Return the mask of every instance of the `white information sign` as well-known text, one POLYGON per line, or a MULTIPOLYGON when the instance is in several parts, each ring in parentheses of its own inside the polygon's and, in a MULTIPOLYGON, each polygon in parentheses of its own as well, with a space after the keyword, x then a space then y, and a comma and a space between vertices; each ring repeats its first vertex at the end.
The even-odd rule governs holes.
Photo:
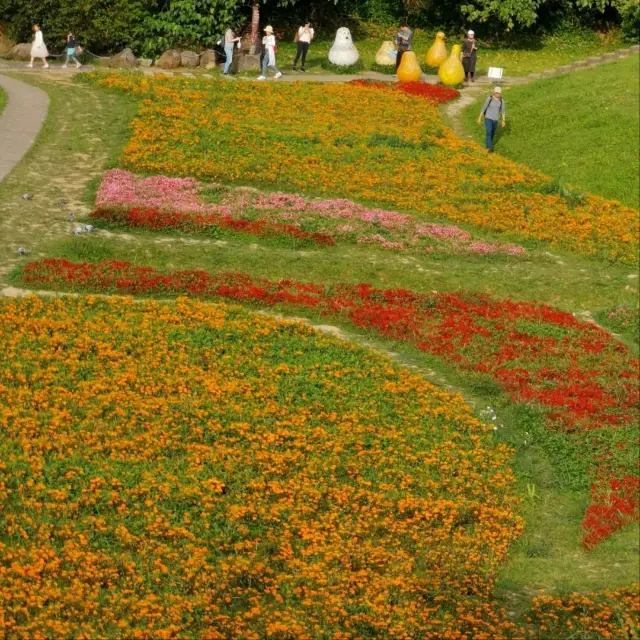
POLYGON ((503 68, 493 67, 489 67, 488 73, 488 77, 494 79, 501 79, 503 75, 503 68))

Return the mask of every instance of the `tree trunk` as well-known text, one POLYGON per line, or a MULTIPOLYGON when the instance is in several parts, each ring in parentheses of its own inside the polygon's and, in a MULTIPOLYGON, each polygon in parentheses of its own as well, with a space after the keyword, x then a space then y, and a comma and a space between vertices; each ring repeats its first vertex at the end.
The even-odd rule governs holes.
POLYGON ((259 41, 259 23, 260 19, 259 0, 253 0, 252 9, 251 39, 251 46, 250 53, 254 54, 258 53, 259 41))

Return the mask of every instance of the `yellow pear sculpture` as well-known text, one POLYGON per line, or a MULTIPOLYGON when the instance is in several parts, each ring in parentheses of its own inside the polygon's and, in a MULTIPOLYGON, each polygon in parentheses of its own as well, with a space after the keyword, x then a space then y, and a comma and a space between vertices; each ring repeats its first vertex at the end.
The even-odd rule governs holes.
POLYGON ((376 54, 375 59, 376 64, 382 66, 395 66, 395 54, 396 50, 393 41, 384 41, 376 54))
POLYGON ((406 51, 402 57, 400 65, 397 71, 398 80, 401 82, 414 82, 419 81, 422 71, 418 62, 416 54, 412 51, 406 51))
POLYGON ((445 44, 445 34, 442 32, 437 32, 434 43, 427 53, 425 58, 426 64, 437 69, 447 58, 447 52, 445 44))
POLYGON ((461 49, 460 45, 454 45, 449 56, 440 66, 438 72, 438 76, 442 83, 452 86, 459 84, 464 80, 465 76, 464 69, 460 59, 461 49))

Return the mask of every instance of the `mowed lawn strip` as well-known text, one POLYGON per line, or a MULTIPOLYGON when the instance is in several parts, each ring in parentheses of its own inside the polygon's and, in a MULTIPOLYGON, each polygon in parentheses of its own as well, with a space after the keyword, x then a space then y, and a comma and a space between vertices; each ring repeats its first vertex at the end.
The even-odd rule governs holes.
POLYGON ((0 86, 0 115, 1 115, 6 105, 7 101, 7 95, 5 91, 0 86))
MULTIPOLYGON (((636 208, 640 205, 640 128, 638 114, 640 110, 640 56, 634 55, 614 63, 506 89, 504 93, 508 111, 508 128, 498 135, 497 152, 557 179, 570 189, 585 190, 636 208)), ((485 130, 475 123, 483 97, 464 111, 462 119, 465 131, 477 141, 482 142, 485 130)))

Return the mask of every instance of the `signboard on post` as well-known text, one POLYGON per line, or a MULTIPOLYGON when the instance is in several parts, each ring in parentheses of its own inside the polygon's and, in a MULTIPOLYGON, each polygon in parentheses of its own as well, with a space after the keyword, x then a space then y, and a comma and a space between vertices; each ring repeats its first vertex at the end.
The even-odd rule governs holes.
POLYGON ((503 68, 493 67, 489 67, 488 74, 488 78, 497 79, 501 79, 503 75, 503 68))

